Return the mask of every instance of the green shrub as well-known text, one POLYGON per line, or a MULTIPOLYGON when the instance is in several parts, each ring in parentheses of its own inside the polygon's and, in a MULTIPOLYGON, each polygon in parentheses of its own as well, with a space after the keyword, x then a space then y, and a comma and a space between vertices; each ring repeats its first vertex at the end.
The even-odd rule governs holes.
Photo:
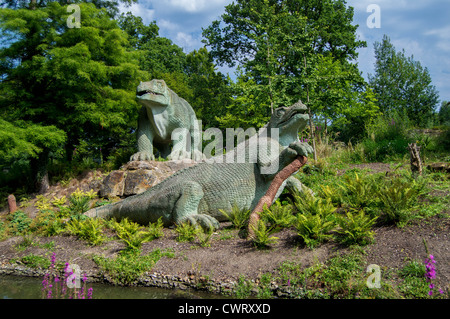
POLYGON ((376 194, 377 188, 378 190, 379 183, 373 175, 367 175, 362 177, 355 172, 354 174, 346 175, 344 177, 344 181, 339 186, 342 192, 342 195, 346 204, 351 207, 356 208, 372 208, 376 206, 377 199, 376 194))
POLYGON ((331 199, 329 198, 324 199, 319 197, 315 197, 308 192, 305 192, 301 194, 294 194, 294 204, 299 212, 305 214, 318 215, 326 219, 332 218, 333 214, 336 210, 336 207, 332 203, 331 199))
POLYGON ((123 218, 120 222, 112 221, 112 227, 116 232, 117 236, 127 245, 127 250, 139 250, 144 242, 147 242, 161 236, 162 229, 162 222, 160 218, 157 223, 151 224, 150 225, 149 229, 142 230, 142 226, 134 222, 130 221, 127 218, 123 218))
POLYGON ((251 211, 246 209, 239 209, 237 205, 233 205, 231 212, 227 212, 223 210, 218 210, 229 220, 230 220, 233 226, 238 229, 241 229, 247 226, 251 211))
POLYGON ((200 230, 200 227, 198 227, 187 222, 176 225, 175 231, 178 234, 176 240, 180 242, 189 242, 194 241, 196 237, 200 230))
POLYGON ((24 234, 29 232, 29 228, 32 221, 32 220, 27 214, 22 211, 18 210, 9 216, 10 223, 9 225, 9 229, 12 234, 16 236, 24 234))
POLYGON ((408 130, 411 126, 411 124, 406 116, 395 113, 392 114, 386 114, 377 118, 366 127, 366 137, 360 142, 362 143, 366 160, 370 162, 374 161, 382 161, 390 157, 395 157, 402 156, 407 153, 407 144, 412 142, 412 138, 408 134, 408 130))
POLYGON ((72 215, 80 215, 89 210, 89 208, 90 198, 86 196, 69 196, 69 209, 72 215))
POLYGON ((339 238, 342 243, 349 245, 355 244, 362 245, 367 245, 373 241, 374 232, 370 230, 378 217, 372 218, 366 216, 363 210, 356 214, 349 212, 346 213, 346 216, 341 216, 337 217, 337 224, 341 227, 337 231, 340 236, 339 238))
POLYGON ((82 220, 77 218, 73 218, 66 226, 67 231, 72 234, 78 236, 78 237, 87 241, 92 245, 99 245, 103 243, 106 239, 102 229, 103 227, 103 222, 101 219, 93 218, 87 218, 82 220))
POLYGON ((122 252, 115 258, 108 258, 97 255, 93 257, 93 261, 98 265, 103 275, 107 275, 115 284, 130 285, 134 283, 143 273, 151 270, 158 260, 164 256, 170 257, 174 256, 173 252, 167 251, 161 251, 159 248, 149 253, 142 256, 139 251, 131 251, 127 250, 122 252))
POLYGON ((324 242, 332 238, 332 235, 328 233, 336 227, 335 221, 317 214, 306 213, 304 214, 298 214, 296 223, 295 228, 296 226, 297 233, 303 240, 306 246, 312 249, 319 244, 324 242))
POLYGON ((253 243, 256 247, 261 248, 266 248, 275 243, 279 240, 279 238, 271 235, 275 230, 275 228, 268 228, 265 223, 262 219, 259 219, 256 227, 252 226, 251 227, 253 228, 255 236, 253 240, 253 243))
POLYGON ((212 235, 214 232, 214 228, 204 229, 201 227, 200 227, 197 234, 197 239, 198 237, 201 246, 204 247, 210 247, 210 242, 212 235))
POLYGON ((62 232, 65 227, 62 219, 56 216, 58 214, 51 210, 46 210, 38 213, 30 225, 30 230, 35 233, 45 236, 51 236, 56 235, 62 232))
POLYGON ((271 233, 278 231, 284 228, 287 228, 293 225, 296 219, 293 214, 294 208, 292 205, 283 205, 277 201, 268 208, 265 205, 261 214, 261 219, 265 221, 269 226, 271 230, 271 233))
POLYGON ((398 177, 388 181, 387 181, 385 185, 378 190, 377 194, 380 201, 381 209, 385 216, 385 220, 389 223, 393 223, 399 226, 404 225, 412 216, 411 211, 417 202, 418 198, 422 193, 425 186, 425 182, 417 182, 413 180, 408 181, 398 177))
POLYGON ((148 227, 148 231, 151 236, 151 240, 158 238, 163 237, 164 233, 163 232, 164 227, 163 225, 162 218, 159 218, 157 222, 153 223, 150 223, 148 227))

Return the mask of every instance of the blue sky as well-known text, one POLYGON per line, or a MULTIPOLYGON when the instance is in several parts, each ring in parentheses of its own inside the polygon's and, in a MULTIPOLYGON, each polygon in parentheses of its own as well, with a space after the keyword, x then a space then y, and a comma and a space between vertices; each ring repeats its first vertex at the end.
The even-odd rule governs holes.
MULTIPOLYGON (((374 73, 374 59, 373 43, 382 39, 383 35, 387 34, 398 51, 404 49, 407 56, 413 55, 415 60, 420 61, 423 67, 427 67, 431 75, 433 82, 440 94, 440 99, 450 101, 450 0, 347 0, 347 4, 354 7, 354 24, 360 25, 357 32, 360 39, 367 42, 367 48, 359 49, 358 66, 367 80, 367 73, 374 73), (372 4, 376 4, 380 9, 380 28, 369 28, 366 21, 373 12, 367 12, 367 7, 372 4)), ((142 17, 146 24, 155 20, 160 29, 160 35, 168 38, 188 52, 201 47, 202 29, 210 25, 212 21, 218 19, 223 12, 226 5, 232 2, 232 0, 139 0, 139 3, 127 8, 122 6, 122 11, 130 11, 134 14, 142 17)), ((233 71, 226 68, 220 68, 223 73, 229 72, 233 78, 233 71)))

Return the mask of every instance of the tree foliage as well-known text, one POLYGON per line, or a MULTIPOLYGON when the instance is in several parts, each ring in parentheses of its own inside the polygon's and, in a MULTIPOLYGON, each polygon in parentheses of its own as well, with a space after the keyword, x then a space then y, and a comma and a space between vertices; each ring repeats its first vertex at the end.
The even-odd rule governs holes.
POLYGON ((431 77, 427 68, 422 66, 420 62, 415 61, 413 56, 407 58, 404 50, 397 52, 389 37, 385 35, 381 42, 374 43, 376 61, 375 66, 375 75, 369 75, 369 82, 376 96, 381 111, 385 113, 396 111, 406 114, 417 126, 426 126, 431 118, 432 118, 438 103, 438 93, 435 87, 432 83, 431 77))
POLYGON ((70 157, 77 145, 87 140, 90 148, 100 152, 101 146, 106 144, 110 148, 129 136, 131 124, 135 121, 137 105, 133 92, 139 80, 145 78, 145 74, 140 70, 134 53, 127 50, 128 43, 126 35, 104 9, 99 10, 93 4, 81 4, 81 28, 68 28, 66 22, 68 15, 66 8, 53 1, 47 6, 33 10, 25 9, 0 9, 0 25, 4 37, 10 41, 10 46, 2 48, 0 55, 2 79, 0 86, 3 98, 0 102, 2 118, 11 125, 24 129, 25 131, 18 130, 15 137, 16 145, 21 145, 22 137, 20 132, 42 132, 32 134, 36 137, 42 134, 43 138, 25 139, 35 147, 26 147, 24 155, 32 155, 39 164, 38 171, 45 165, 48 152, 63 146, 65 138, 66 155, 70 157), (56 143, 42 143, 50 139, 56 143))
POLYGON ((245 102, 240 109, 237 105, 229 109, 229 113, 221 121, 226 121, 254 107, 260 121, 266 119, 275 107, 291 104, 299 99, 306 100, 309 87, 313 86, 315 80, 311 74, 318 62, 317 55, 329 56, 345 64, 357 56, 356 49, 366 44, 356 39, 356 26, 352 25, 353 9, 346 6, 345 1, 339 0, 318 1, 314 0, 302 1, 281 1, 269 0, 261 1, 253 0, 251 1, 237 1, 227 6, 220 20, 215 21, 203 31, 206 45, 211 47, 211 55, 220 65, 239 66, 241 73, 237 81, 239 85, 235 94, 245 102), (246 107, 252 102, 247 99, 254 99, 253 107, 246 107))

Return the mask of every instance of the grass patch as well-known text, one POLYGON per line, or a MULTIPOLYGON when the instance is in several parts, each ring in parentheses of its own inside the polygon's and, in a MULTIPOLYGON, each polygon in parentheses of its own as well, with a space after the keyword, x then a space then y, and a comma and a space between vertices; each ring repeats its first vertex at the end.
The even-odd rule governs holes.
POLYGON ((116 258, 108 258, 101 256, 93 256, 93 261, 98 265, 103 276, 108 277, 114 284, 123 285, 131 285, 135 283, 144 272, 150 271, 160 258, 164 256, 169 257, 174 257, 174 253, 170 251, 161 251, 160 249, 156 249, 145 255, 141 255, 139 251, 131 251, 125 250, 118 254, 116 258))

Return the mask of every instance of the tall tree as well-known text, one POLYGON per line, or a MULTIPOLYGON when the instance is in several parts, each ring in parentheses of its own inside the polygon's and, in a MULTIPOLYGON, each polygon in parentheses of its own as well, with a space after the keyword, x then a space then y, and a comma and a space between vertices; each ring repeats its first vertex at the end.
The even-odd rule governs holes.
POLYGON ((329 55, 345 64, 357 57, 356 49, 366 44, 356 39, 356 26, 352 25, 353 9, 342 0, 282 0, 247 1, 239 0, 227 6, 220 20, 215 21, 207 28, 203 30, 206 45, 211 48, 211 54, 219 65, 239 66, 245 79, 256 85, 246 85, 246 90, 250 89, 255 96, 264 96, 268 102, 266 107, 258 109, 265 117, 269 115, 272 108, 282 105, 289 105, 299 99, 308 100, 308 88, 311 84, 311 73, 317 61, 316 54, 329 55))
POLYGON ((200 48, 189 53, 186 57, 186 73, 188 77, 188 83, 192 90, 192 94, 191 103, 195 111, 198 118, 202 120, 203 128, 216 127, 221 126, 216 118, 225 114, 227 106, 231 104, 231 92, 230 87, 231 79, 230 79, 217 70, 212 58, 206 48, 200 48))
POLYGON ((376 95, 381 111, 385 113, 396 111, 404 114, 418 126, 425 126, 432 117, 436 109, 438 102, 438 93, 434 85, 432 85, 432 80, 427 68, 422 66, 420 62, 415 61, 413 56, 407 58, 404 50, 397 52, 389 37, 385 35, 381 42, 375 42, 374 47, 376 60, 375 65, 375 75, 369 75, 369 83, 376 95))
POLYGON ((92 4, 79 4, 81 8, 81 28, 68 28, 66 21, 69 14, 64 6, 52 1, 46 6, 34 10, 24 9, 0 9, 0 28, 10 45, 1 49, 0 54, 2 80, 0 84, 0 91, 6 95, 0 101, 0 111, 4 120, 17 127, 27 129, 40 127, 53 134, 43 135, 42 139, 27 141, 36 146, 33 153, 24 154, 30 156, 30 165, 40 190, 46 190, 39 185, 45 183, 45 179, 39 172, 45 171, 50 151, 55 150, 55 143, 50 143, 45 139, 58 141, 59 147, 65 146, 67 158, 72 156, 74 148, 83 143, 93 152, 105 151, 125 139, 129 138, 136 116, 137 105, 134 95, 135 88, 140 79, 145 79, 146 74, 140 70, 134 55, 126 50, 128 44, 126 35, 111 18, 105 9, 99 10, 92 4), (66 141, 63 146, 63 137, 66 141))
POLYGON ((95 5, 98 9, 104 8, 108 13, 112 17, 116 17, 119 12, 119 3, 129 6, 134 3, 137 3, 137 0, 70 0, 72 1, 66 0, 0 0, 0 7, 5 7, 15 9, 22 9, 26 8, 31 9, 36 9, 46 7, 48 4, 53 2, 58 3, 62 6, 69 4, 91 3, 95 5))

